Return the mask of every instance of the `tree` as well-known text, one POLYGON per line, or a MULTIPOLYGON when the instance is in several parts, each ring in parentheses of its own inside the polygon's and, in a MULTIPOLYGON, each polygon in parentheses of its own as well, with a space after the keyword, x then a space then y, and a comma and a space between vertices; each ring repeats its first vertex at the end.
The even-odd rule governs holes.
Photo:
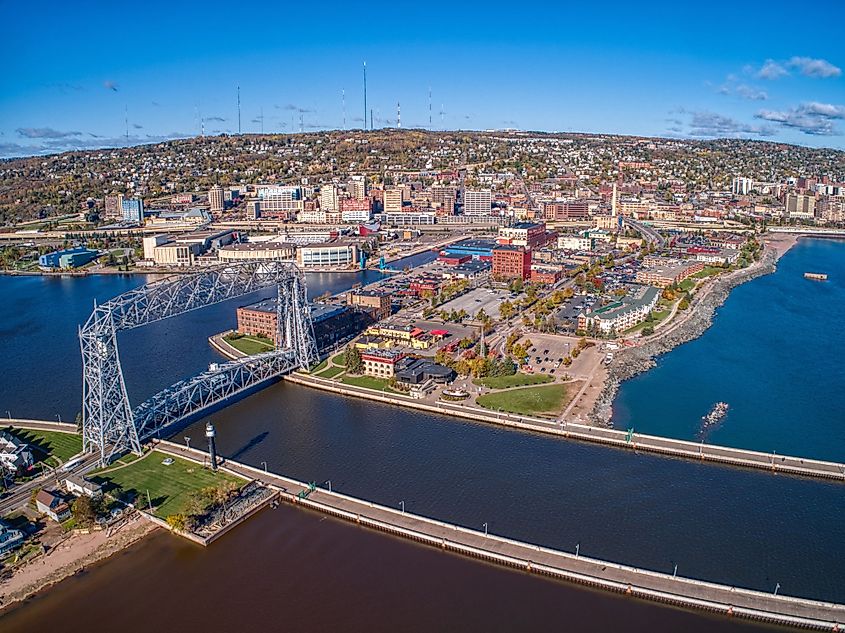
POLYGON ((169 515, 166 517, 166 521, 172 530, 179 531, 186 531, 188 528, 189 519, 186 515, 179 513, 181 514, 169 515))
POLYGON ((685 298, 679 302, 678 309, 681 310, 685 310, 689 308, 689 301, 685 298))
POLYGON ((642 335, 645 336, 649 336, 653 334, 654 330, 653 326, 649 325, 642 329, 642 335))
POLYGON ((499 309, 499 314, 502 319, 508 319, 512 317, 515 311, 513 304, 509 300, 505 300, 500 304, 499 309))
POLYGON ((346 349, 344 355, 346 370, 353 374, 360 374, 363 370, 363 364, 360 350, 353 345, 349 345, 346 349))
POLYGON ((85 495, 81 495, 72 503, 72 513, 77 525, 81 527, 87 527, 94 524, 98 515, 98 504, 89 497, 85 495))

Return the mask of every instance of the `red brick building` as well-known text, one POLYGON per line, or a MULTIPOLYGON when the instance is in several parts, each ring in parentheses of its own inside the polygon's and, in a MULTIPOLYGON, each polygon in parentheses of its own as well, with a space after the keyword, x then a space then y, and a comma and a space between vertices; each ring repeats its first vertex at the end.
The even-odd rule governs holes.
POLYGON ((519 277, 527 281, 531 276, 531 251, 518 246, 503 245, 493 249, 492 274, 494 278, 510 279, 519 277))

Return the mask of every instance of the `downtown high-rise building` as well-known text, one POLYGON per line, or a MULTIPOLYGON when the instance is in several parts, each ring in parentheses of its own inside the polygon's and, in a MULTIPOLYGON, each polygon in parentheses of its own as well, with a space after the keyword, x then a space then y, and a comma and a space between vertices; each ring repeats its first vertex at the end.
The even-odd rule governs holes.
POLYGON ((222 214, 224 207, 224 193, 222 187, 216 183, 209 191, 208 197, 209 199, 210 211, 212 215, 218 215, 222 214))
POLYGON ((464 202, 463 209, 464 215, 489 215, 492 207, 492 193, 490 189, 466 189, 464 193, 464 202))
POLYGON ((129 223, 135 223, 140 225, 144 225, 144 208, 143 201, 139 198, 131 198, 122 200, 122 211, 123 221, 129 223))
POLYGON ((403 204, 405 197, 405 190, 401 187, 394 187, 384 190, 384 197, 383 204, 385 213, 390 213, 401 212, 403 209, 403 204))
POLYGON ((337 186, 333 184, 326 184, 321 187, 320 192, 320 209, 325 212, 330 213, 337 212, 339 209, 339 196, 337 186))
POLYGON ((347 190, 351 197, 358 200, 362 200, 367 197, 368 189, 368 184, 367 177, 362 175, 356 175, 351 177, 347 184, 347 190))

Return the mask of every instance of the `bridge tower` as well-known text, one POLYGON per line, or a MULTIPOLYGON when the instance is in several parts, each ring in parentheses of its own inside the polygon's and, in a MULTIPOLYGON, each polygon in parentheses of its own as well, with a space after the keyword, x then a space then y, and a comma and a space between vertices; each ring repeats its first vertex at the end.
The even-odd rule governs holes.
POLYGON ((83 389, 82 418, 84 451, 98 451, 102 463, 107 463, 113 455, 128 450, 140 453, 142 441, 167 427, 294 369, 309 367, 318 357, 304 276, 296 266, 288 262, 256 262, 221 265, 188 275, 180 275, 156 281, 125 293, 102 305, 96 305, 92 314, 79 331, 83 365, 83 389), (275 350, 215 365, 207 371, 166 388, 134 409, 130 405, 118 352, 117 333, 273 286, 277 289, 277 345, 275 350))

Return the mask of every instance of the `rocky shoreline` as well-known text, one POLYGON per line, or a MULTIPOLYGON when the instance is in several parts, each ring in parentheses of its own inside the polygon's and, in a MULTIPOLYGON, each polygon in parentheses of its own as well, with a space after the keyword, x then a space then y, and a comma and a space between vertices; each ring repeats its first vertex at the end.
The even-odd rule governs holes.
POLYGON ((769 274, 776 270, 778 255, 773 249, 766 249, 760 261, 750 267, 716 279, 708 292, 700 292, 694 297, 689 309, 689 316, 683 323, 663 335, 658 334, 641 346, 619 351, 609 369, 607 379, 601 392, 588 416, 590 423, 597 426, 611 426, 612 405, 622 382, 650 369, 656 365, 656 357, 666 353, 678 346, 702 335, 711 326, 716 309, 725 302, 733 288, 757 277, 769 274))

